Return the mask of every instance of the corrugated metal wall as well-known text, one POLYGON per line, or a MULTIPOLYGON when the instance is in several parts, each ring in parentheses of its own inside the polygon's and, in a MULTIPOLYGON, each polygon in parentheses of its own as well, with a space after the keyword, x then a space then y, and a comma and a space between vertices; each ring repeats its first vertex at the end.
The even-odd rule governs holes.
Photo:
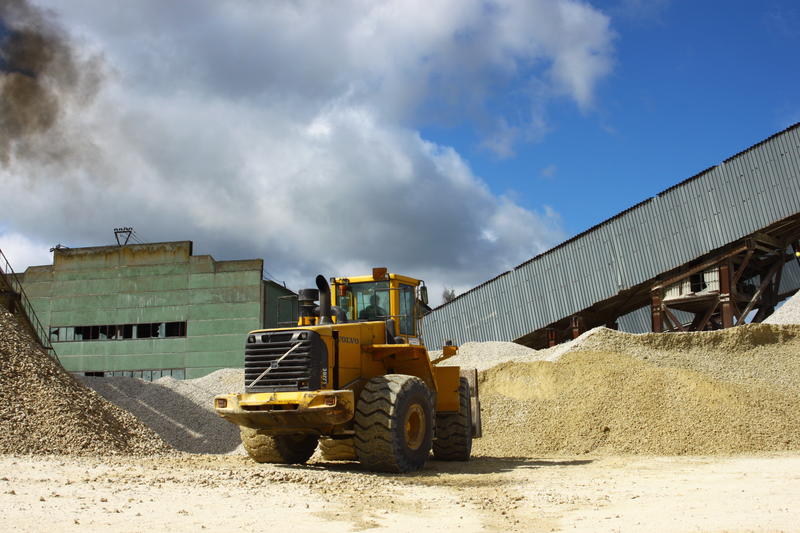
POLYGON ((712 168, 677 185, 498 277, 465 293, 450 303, 436 309, 423 319, 423 334, 427 346, 439 346, 449 338, 458 344, 469 341, 514 340, 639 284, 800 211, 800 123, 712 168))

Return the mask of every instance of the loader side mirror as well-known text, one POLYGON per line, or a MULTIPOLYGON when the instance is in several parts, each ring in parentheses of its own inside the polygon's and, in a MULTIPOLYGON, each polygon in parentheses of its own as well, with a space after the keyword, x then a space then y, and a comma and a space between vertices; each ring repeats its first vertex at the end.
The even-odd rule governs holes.
POLYGON ((427 287, 423 285, 423 286, 420 287, 420 298, 423 303, 427 305, 428 304, 428 300, 427 287))

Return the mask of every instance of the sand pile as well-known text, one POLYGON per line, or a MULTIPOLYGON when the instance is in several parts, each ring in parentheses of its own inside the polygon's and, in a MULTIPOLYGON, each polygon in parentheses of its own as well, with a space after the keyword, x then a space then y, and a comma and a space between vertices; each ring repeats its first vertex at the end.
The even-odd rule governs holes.
POLYGON ((480 373, 484 438, 475 442, 475 453, 494 456, 537 456, 549 454, 617 453, 632 454, 709 454, 800 449, 800 326, 749 325, 723 331, 698 333, 633 335, 601 329, 554 362, 506 363, 480 373))
POLYGON ((11 314, 3 311, 0 315, 0 453, 21 454, 56 454, 79 455, 110 454, 149 454, 168 453, 172 450, 154 433, 131 414, 113 405, 79 383, 39 347, 11 314))
POLYGON ((724 330, 701 332, 658 334, 654 333, 632 334, 601 328, 570 349, 570 351, 585 350, 611 351, 644 360, 661 367, 671 367, 694 370, 705 374, 712 378, 738 383, 764 384, 771 387, 800 388, 800 325, 787 325, 750 324, 724 330))
POLYGON ((243 369, 222 369, 201 378, 185 380, 176 380, 170 377, 163 377, 153 382, 127 377, 81 377, 82 381, 109 401, 129 411, 154 431, 166 442, 177 450, 195 453, 234 453, 241 444, 238 427, 219 417, 213 409, 213 399, 216 394, 243 392, 244 387, 243 369))

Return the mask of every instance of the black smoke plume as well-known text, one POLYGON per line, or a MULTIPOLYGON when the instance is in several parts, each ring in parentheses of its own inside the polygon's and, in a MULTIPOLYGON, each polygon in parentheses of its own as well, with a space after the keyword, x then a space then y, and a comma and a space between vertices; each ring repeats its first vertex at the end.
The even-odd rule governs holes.
POLYGON ((70 151, 70 135, 59 129, 66 107, 86 105, 97 91, 100 78, 96 60, 84 60, 77 56, 65 31, 58 26, 51 13, 31 5, 25 0, 0 0, 0 164, 8 166, 11 161, 32 159, 50 162, 64 158, 70 151))

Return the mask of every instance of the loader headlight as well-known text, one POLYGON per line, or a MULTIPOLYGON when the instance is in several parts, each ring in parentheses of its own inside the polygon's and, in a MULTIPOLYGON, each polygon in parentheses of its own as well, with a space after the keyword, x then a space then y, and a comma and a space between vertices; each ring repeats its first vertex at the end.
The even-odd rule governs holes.
POLYGON ((227 407, 227 399, 223 398, 216 398, 215 401, 215 408, 223 409, 227 407))

